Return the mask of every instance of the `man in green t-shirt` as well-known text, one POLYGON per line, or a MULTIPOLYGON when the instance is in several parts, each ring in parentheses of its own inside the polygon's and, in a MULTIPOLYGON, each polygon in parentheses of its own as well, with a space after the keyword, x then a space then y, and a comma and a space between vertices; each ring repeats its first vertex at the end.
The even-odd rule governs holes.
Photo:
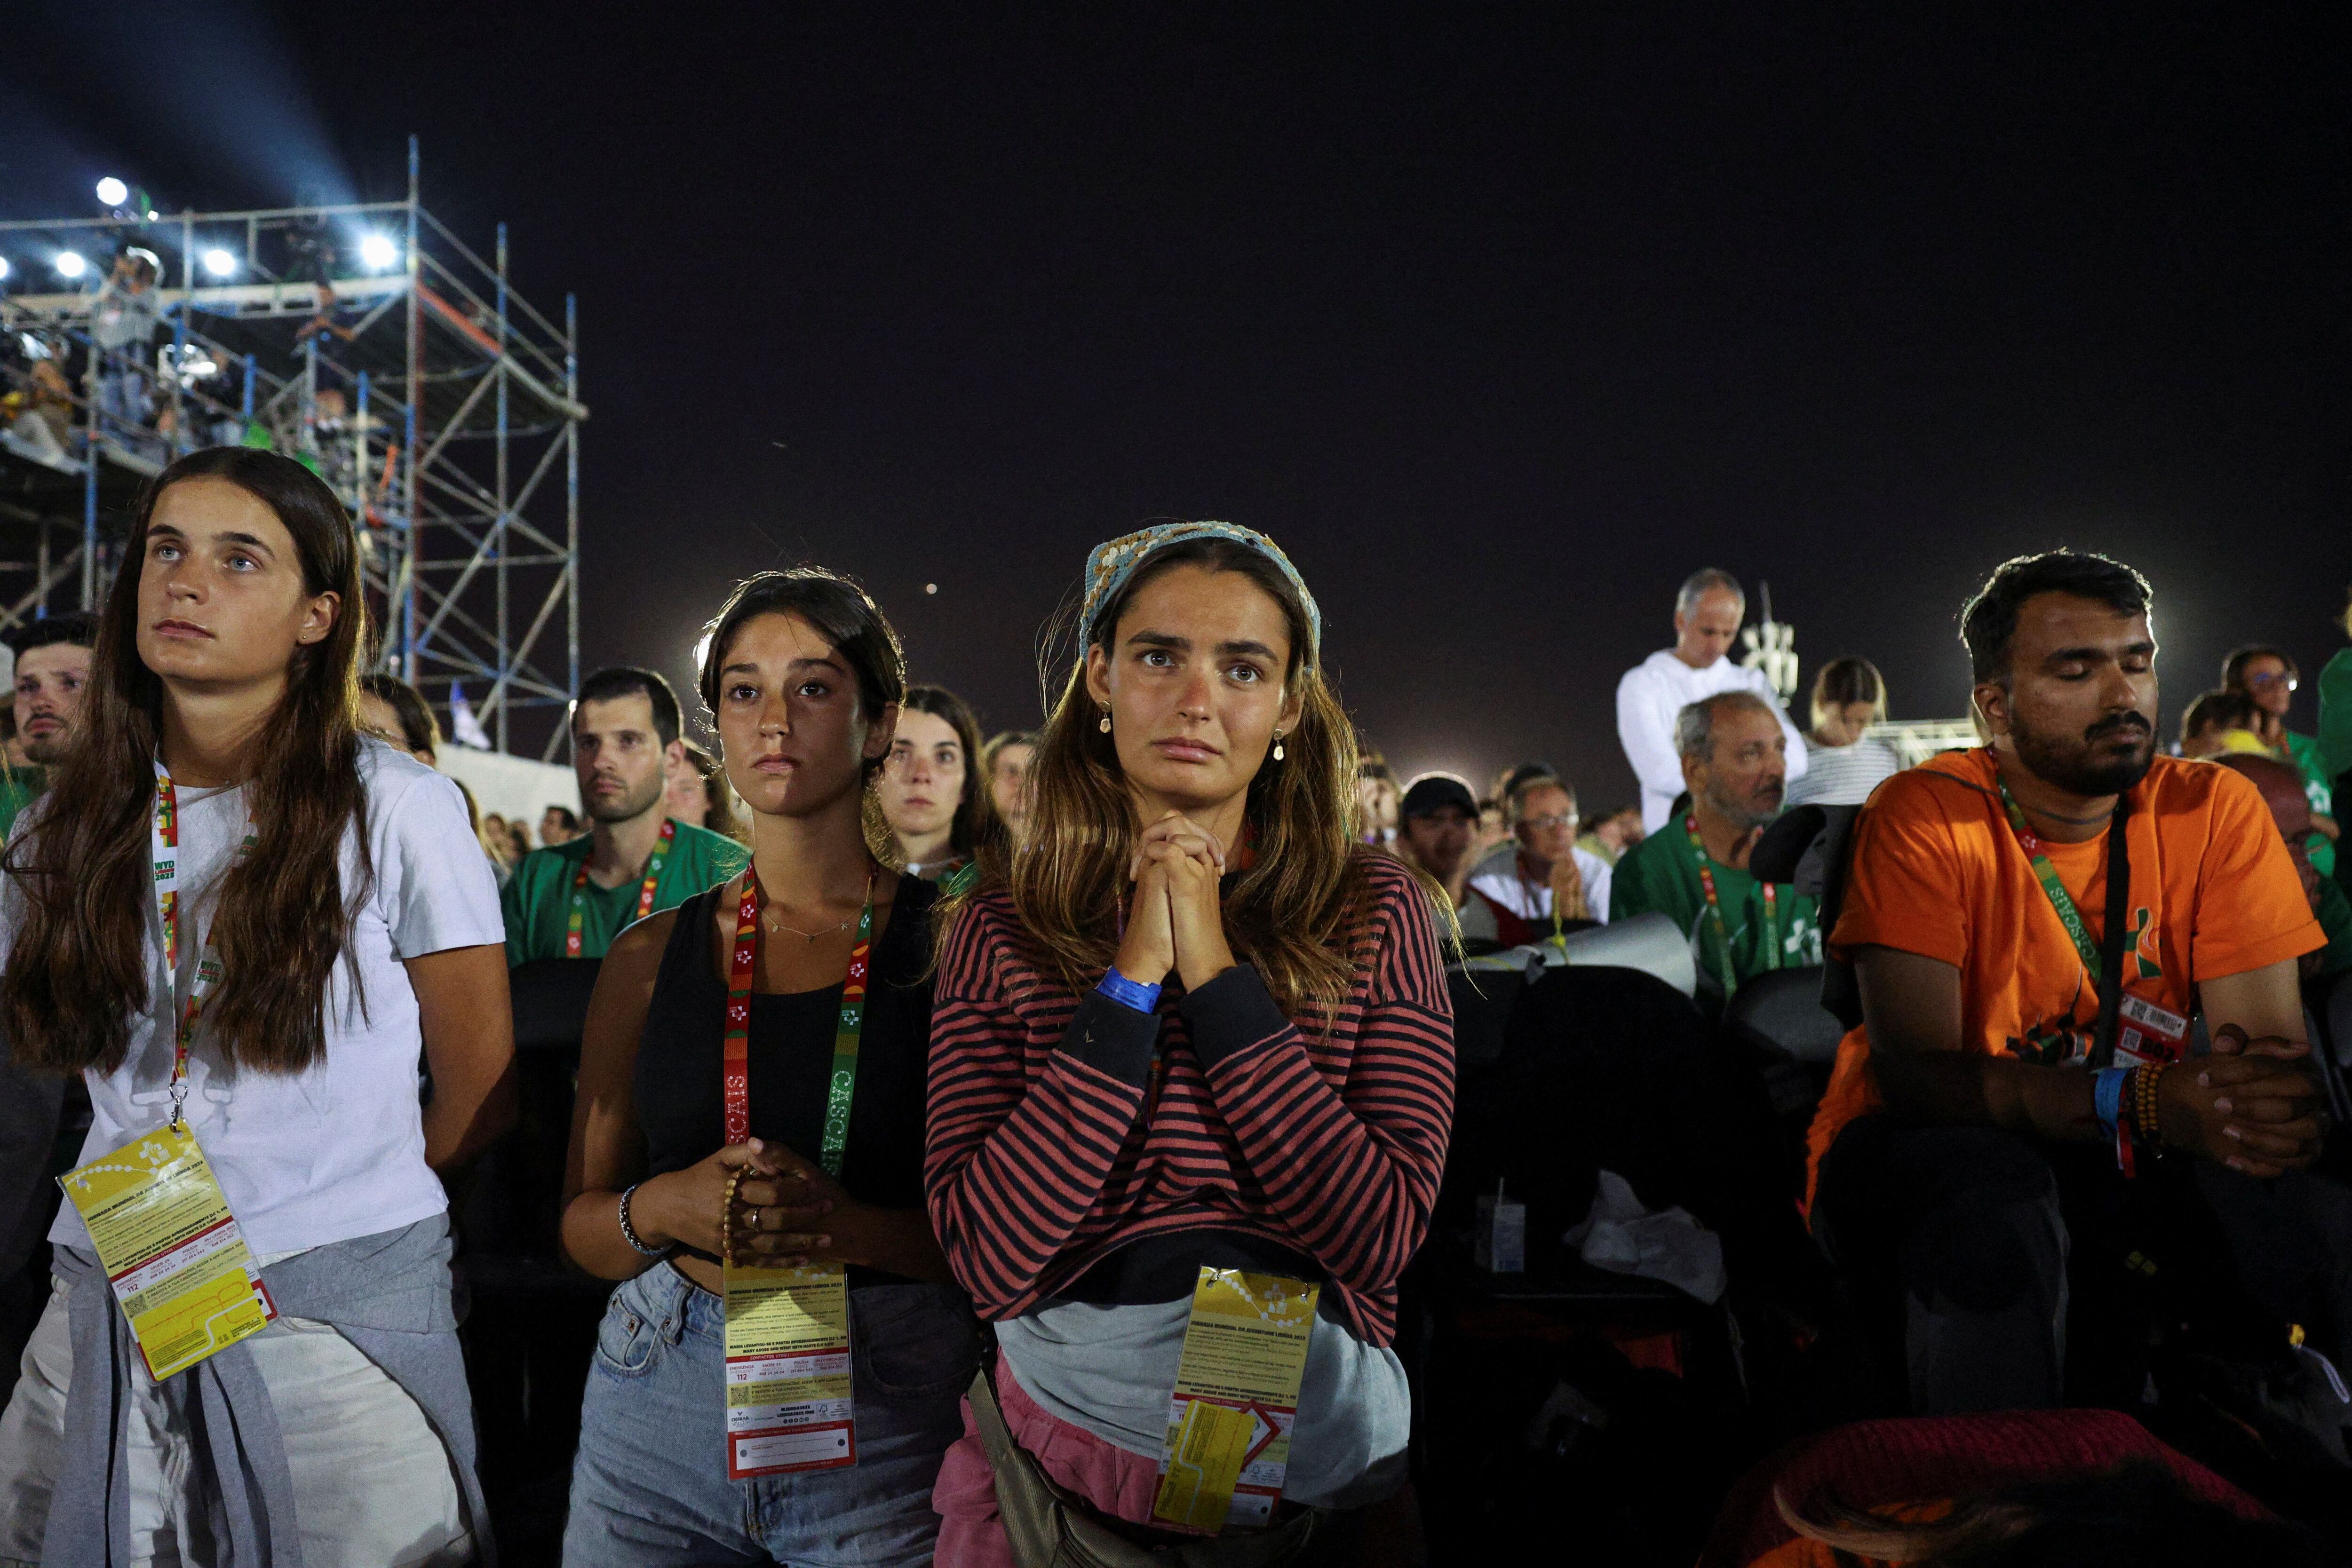
POLYGON ((571 719, 574 766, 590 831, 567 842, 539 850, 522 857, 501 895, 509 966, 548 957, 601 958, 622 930, 643 916, 675 905, 733 876, 750 858, 741 844, 668 817, 665 810, 666 768, 682 756, 679 703, 666 679, 652 671, 619 666, 599 672, 583 684, 571 719))
POLYGON ((1758 974, 1782 967, 1820 964, 1822 942, 1814 903, 1784 885, 1769 890, 1747 871, 1748 857, 1765 825, 1780 813, 1784 794, 1786 737, 1777 711, 1752 692, 1731 691, 1705 698, 1680 710, 1675 737, 1689 802, 1687 809, 1624 852, 1613 872, 1610 909, 1611 923, 1654 912, 1668 915, 1691 937, 1701 971, 1727 994, 1758 974))
POLYGON ((7 839, 19 814, 44 790, 48 768, 62 759, 74 730, 93 661, 94 619, 76 612, 45 617, 12 630, 6 640, 16 657, 13 702, 16 731, 29 767, 0 766, 0 842, 7 839))
POLYGON ((2327 939, 2327 947, 2303 956, 2301 972, 2305 979, 2352 971, 2352 902, 2336 882, 2319 873, 2312 849, 2319 841, 2312 831, 2308 797, 2300 770, 2284 762, 2262 755, 2240 753, 2214 758, 2215 764, 2241 772, 2257 786, 2279 830, 2301 879, 2313 913, 2327 939))

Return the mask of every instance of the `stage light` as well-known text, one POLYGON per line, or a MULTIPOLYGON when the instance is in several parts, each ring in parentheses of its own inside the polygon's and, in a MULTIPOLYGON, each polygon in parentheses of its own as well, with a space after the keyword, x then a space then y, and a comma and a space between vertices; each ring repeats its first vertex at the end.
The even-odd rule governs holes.
POLYGON ((129 199, 130 192, 126 183, 110 175, 98 181, 95 189, 96 195, 102 204, 110 208, 120 207, 129 199))
POLYGON ((58 275, 68 279, 78 279, 84 276, 88 269, 88 263, 79 254, 70 251, 64 251, 58 254, 52 265, 58 275))
POLYGON ((9 276, 12 270, 10 265, 5 257, 0 257, 0 280, 4 280, 9 276))
POLYGON ((399 256, 398 246, 389 237, 377 234, 368 234, 360 240, 359 253, 362 265, 371 270, 381 271, 394 265, 399 256))
POLYGON ((231 276, 236 269, 236 258, 232 253, 223 248, 214 247, 204 252, 201 259, 206 273, 216 277, 226 277, 231 276))

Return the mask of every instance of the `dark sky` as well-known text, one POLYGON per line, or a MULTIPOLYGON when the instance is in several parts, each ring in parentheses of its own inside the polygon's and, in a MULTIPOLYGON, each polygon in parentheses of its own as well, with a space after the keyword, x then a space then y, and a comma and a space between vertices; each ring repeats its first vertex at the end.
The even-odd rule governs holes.
POLYGON ((115 171, 198 208, 287 201, 303 185, 397 197, 406 133, 423 137, 426 204, 479 246, 509 220, 520 287, 545 309, 580 294, 583 337, 586 657, 685 671, 695 628, 743 571, 808 558, 856 573, 897 620, 919 676, 960 688, 999 727, 1035 716, 1032 638, 1095 542, 1157 515, 1230 517, 1283 540, 1319 596, 1348 706, 1404 769, 1550 758, 1584 781, 1588 807, 1630 793, 1611 709, 1616 674, 1666 641, 1673 586, 1702 563, 1769 583, 1807 662, 1861 652, 1886 670, 1897 716, 1958 716, 1967 686, 1952 629, 1959 598, 2004 555, 2065 542, 2120 553, 2155 579, 2170 718, 2237 641, 2282 642, 2315 674, 2352 566, 2347 501, 2347 56, 2343 6, 1444 7, 1403 19, 1360 7, 772 8, 428 5, 95 7, 14 5, 0 99, 0 204, 13 216, 89 212, 90 180, 115 171))

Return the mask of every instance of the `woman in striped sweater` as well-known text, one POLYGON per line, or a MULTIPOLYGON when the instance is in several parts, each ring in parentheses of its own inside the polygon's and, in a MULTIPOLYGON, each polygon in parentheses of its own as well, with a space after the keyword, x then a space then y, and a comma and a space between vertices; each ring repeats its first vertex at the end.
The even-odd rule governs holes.
MULTIPOLYGON (((1167 524, 1099 546, 1089 558, 1076 662, 1037 747, 1030 831, 1019 853, 984 845, 975 881, 943 924, 929 1067, 926 1183, 936 1233, 1001 1348, 993 1390, 1013 1439, 1048 1477, 1103 1514, 1140 1525, 1150 1518, 1180 1354, 1198 1270, 1211 1264, 1319 1284, 1281 1510, 1365 1508, 1401 1488, 1410 1400, 1393 1343, 1397 1278, 1423 1236, 1443 1166, 1451 1112, 1453 1031, 1430 894, 1397 861, 1356 844, 1349 828, 1359 761, 1350 725, 1321 675, 1319 612, 1292 565, 1265 536, 1222 523, 1167 524)), ((966 1438, 950 1452, 936 1491, 943 1565, 1011 1563, 994 1475, 968 1408, 966 1438)))

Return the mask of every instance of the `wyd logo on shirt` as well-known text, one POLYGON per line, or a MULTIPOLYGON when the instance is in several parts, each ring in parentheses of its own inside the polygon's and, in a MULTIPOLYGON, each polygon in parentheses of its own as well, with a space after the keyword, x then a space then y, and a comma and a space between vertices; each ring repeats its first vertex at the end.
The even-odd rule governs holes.
POLYGON ((2131 932, 2133 939, 2132 959, 2138 979, 2162 978, 2158 950, 2159 932, 2154 927, 2151 910, 2145 905, 2135 910, 2131 932))
POLYGON ((1817 925, 1799 915, 1794 919, 1781 943, 1783 966, 1818 965, 1822 961, 1822 936, 1817 925))

